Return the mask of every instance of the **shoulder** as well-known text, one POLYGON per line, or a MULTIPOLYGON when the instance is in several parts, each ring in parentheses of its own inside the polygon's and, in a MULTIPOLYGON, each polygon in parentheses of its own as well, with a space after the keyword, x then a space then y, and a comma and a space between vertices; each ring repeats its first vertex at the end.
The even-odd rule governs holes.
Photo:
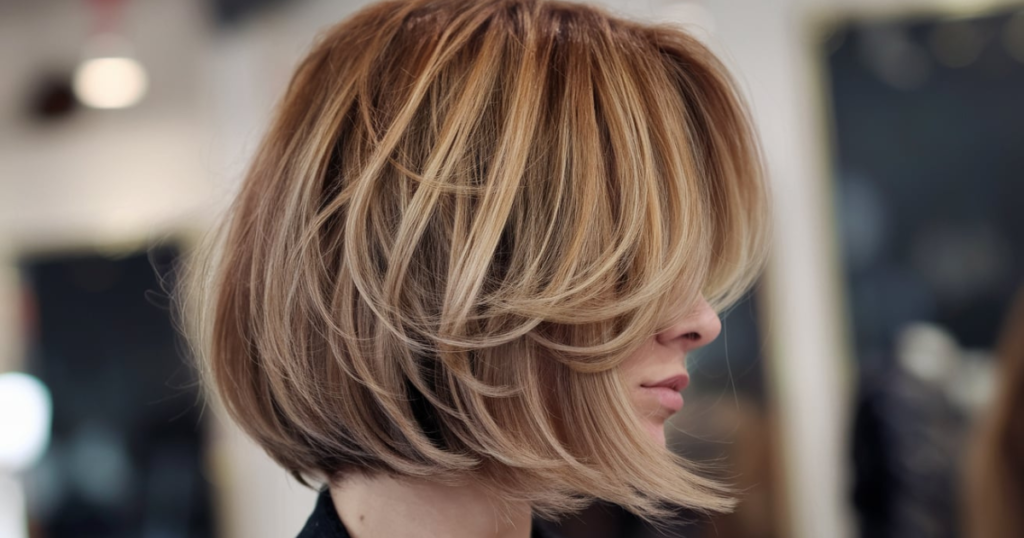
POLYGON ((333 504, 328 487, 324 487, 320 491, 313 511, 307 520, 304 526, 296 538, 351 538, 341 521, 333 504))
MULTIPOLYGON (((345 528, 335 508, 328 488, 324 487, 320 491, 314 509, 296 538, 352 538, 345 528)), ((531 533, 531 538, 561 538, 550 530, 545 522, 535 516, 532 520, 531 533)))
POLYGON ((548 527, 547 523, 535 516, 532 521, 531 538, 563 538, 548 527))

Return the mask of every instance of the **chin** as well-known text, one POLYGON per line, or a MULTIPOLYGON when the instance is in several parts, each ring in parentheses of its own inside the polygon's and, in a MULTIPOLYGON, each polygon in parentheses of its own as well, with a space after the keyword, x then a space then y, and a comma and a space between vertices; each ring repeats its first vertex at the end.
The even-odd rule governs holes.
POLYGON ((664 424, 657 424, 649 422, 644 424, 648 434, 654 442, 661 446, 666 446, 666 439, 665 435, 664 424))

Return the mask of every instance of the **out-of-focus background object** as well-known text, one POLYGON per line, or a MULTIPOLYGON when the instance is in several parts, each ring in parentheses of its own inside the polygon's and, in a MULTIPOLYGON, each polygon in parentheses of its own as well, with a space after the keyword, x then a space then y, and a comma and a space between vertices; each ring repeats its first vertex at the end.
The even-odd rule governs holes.
MULTIPOLYGON (((774 250, 769 270, 751 295, 725 315, 721 338, 688 360, 693 379, 684 410, 668 428, 670 447, 705 464, 742 490, 737 512, 710 518, 684 512, 670 536, 755 538, 1019 536, 1007 505, 980 499, 1021 499, 1021 427, 1020 352, 1009 343, 1021 331, 1005 320, 1014 290, 1024 282, 1024 170, 1024 3, 986 0, 604 0, 597 2, 626 16, 684 24, 725 60, 748 98, 762 138, 776 204, 774 250)), ((300 486, 201 397, 187 354, 171 322, 167 299, 176 261, 230 198, 294 66, 320 29, 366 4, 363 0, 0 0, 0 379, 32 380, 43 407, 5 406, 0 415, 0 537, 125 536, 260 538, 294 535, 312 508, 315 492, 300 486)), ((599 504, 557 525, 566 537, 650 537, 654 531, 612 505, 599 504)))
POLYGON ((0 431, 3 435, 0 439, 0 469, 10 473, 22 470, 36 463, 49 444, 52 410, 52 405, 49 389, 38 379, 30 375, 16 372, 0 374, 0 431))
POLYGON ((1024 515, 1020 508, 1024 503, 1024 415, 1020 411, 1024 406, 1024 285, 1019 290, 1004 323, 997 347, 995 371, 998 379, 993 400, 977 422, 970 444, 969 454, 963 478, 965 485, 962 491, 965 501, 964 522, 962 526, 968 538, 996 537, 1005 538, 1024 535, 1024 515))
POLYGON ((24 495, 21 484, 12 475, 34 465, 47 447, 49 441, 52 404, 49 391, 45 385, 35 377, 17 372, 0 374, 0 535, 12 538, 22 538, 26 525, 24 495))
POLYGON ((1024 274, 1024 220, 1018 204, 1024 199, 1024 157, 1015 147, 1024 136, 1024 65, 1021 56, 1023 10, 1008 7, 979 13, 838 20, 828 25, 826 69, 834 130, 835 199, 854 360, 859 372, 852 433, 853 501, 862 537, 959 537, 964 515, 961 507, 963 467, 975 418, 991 400, 993 349, 1009 301, 1024 274))
POLYGON ((24 477, 33 524, 42 536, 95 536, 118 537, 153 536, 214 536, 209 481, 202 461, 205 441, 195 376, 185 363, 162 290, 169 285, 177 249, 158 245, 143 253, 124 253, 115 257, 94 253, 66 253, 22 259, 20 267, 35 314, 25 366, 53 391, 54 408, 51 445, 41 461, 24 477))

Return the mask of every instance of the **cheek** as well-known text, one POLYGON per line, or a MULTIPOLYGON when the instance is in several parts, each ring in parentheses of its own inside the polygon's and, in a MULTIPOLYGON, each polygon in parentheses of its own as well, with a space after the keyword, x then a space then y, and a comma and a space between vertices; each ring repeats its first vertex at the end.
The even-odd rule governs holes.
POLYGON ((619 367, 622 378, 630 387, 640 383, 640 378, 645 366, 649 361, 653 354, 652 348, 654 341, 652 340, 630 355, 619 367))
POLYGON ((621 378, 629 389, 631 402, 637 411, 637 419, 650 439, 654 442, 663 446, 666 442, 665 431, 665 419, 660 408, 651 401, 650 396, 646 397, 639 392, 639 386, 643 379, 643 373, 654 355, 652 347, 655 343, 654 337, 649 342, 628 357, 619 367, 621 378))
POLYGON ((641 395, 634 392, 631 397, 632 403, 636 412, 636 419, 648 437, 654 442, 663 446, 666 444, 665 428, 666 418, 656 406, 652 406, 649 398, 645 398, 641 395))

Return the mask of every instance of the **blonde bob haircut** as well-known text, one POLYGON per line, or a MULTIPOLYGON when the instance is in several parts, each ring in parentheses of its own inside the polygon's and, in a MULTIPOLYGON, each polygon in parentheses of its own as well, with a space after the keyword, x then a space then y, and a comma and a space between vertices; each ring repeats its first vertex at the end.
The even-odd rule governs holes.
POLYGON ((352 473, 376 473, 456 484, 479 483, 503 502, 528 502, 539 515, 554 519, 602 498, 655 522, 682 506, 705 511, 729 510, 734 503, 730 489, 652 439, 643 429, 617 367, 647 340, 670 327, 703 295, 720 312, 747 291, 763 265, 767 232, 767 196, 757 141, 744 105, 725 69, 704 45, 677 27, 626 20, 591 6, 547 0, 417 0, 374 3, 322 33, 298 65, 231 206, 189 263, 180 314, 207 383, 243 430, 304 484, 313 477, 333 483, 352 473))

